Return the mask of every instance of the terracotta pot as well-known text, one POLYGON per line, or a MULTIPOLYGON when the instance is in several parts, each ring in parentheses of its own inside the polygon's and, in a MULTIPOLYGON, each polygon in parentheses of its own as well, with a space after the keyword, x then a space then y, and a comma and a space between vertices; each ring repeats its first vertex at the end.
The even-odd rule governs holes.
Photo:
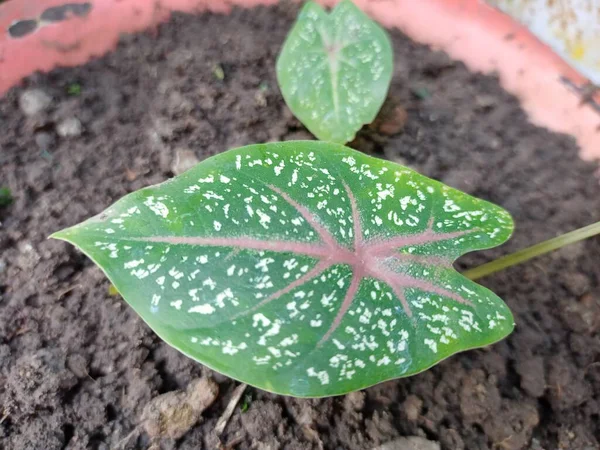
MULTIPOLYGON (((582 104, 582 90, 587 80, 515 20, 479 0, 354 0, 358 5, 387 27, 397 27, 413 39, 446 51, 454 58, 464 61, 472 70, 498 73, 503 86, 518 97, 533 121, 552 130, 572 134, 581 145, 581 156, 586 159, 600 158, 600 116, 593 102, 582 104)), ((121 33, 129 33, 147 29, 168 18, 171 11, 199 12, 207 10, 226 13, 235 5, 250 7, 260 4, 273 4, 277 0, 93 0, 67 3, 63 0, 10 0, 0 6, 0 95, 35 70, 48 71, 55 67, 81 64, 114 48, 121 33)), ((332 5, 336 0, 321 0, 326 4, 332 5)))

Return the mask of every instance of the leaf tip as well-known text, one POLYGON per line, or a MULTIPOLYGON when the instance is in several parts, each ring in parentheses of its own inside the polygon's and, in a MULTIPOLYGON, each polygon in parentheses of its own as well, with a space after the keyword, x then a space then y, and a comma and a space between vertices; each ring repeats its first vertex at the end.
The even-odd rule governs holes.
POLYGON ((61 230, 50 234, 47 238, 47 239, 64 240, 64 235, 63 231, 65 230, 61 230))
POLYGON ((72 231, 73 227, 69 227, 55 232, 51 234, 47 237, 47 239, 51 239, 60 240, 67 242, 72 243, 72 231))

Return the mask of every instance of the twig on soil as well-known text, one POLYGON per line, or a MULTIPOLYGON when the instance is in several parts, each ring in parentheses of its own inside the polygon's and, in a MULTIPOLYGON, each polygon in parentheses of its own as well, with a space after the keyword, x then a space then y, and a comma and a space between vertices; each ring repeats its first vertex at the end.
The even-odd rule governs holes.
POLYGON ((234 391, 232 396, 225 410, 219 419, 214 429, 215 434, 219 437, 223 432, 228 422, 231 417, 236 406, 240 400, 244 392, 248 385, 244 383, 239 385, 234 391))
POLYGON ((556 384, 555 386, 550 386, 551 389, 556 390, 556 395, 559 400, 562 399, 563 395, 563 390, 561 384, 557 383, 556 384))
POLYGON ((9 410, 5 410, 4 414, 0 419, 0 424, 1 424, 9 417, 10 413, 10 411, 9 410))
POLYGON ((11 339, 20 336, 32 330, 28 327, 21 327, 15 331, 11 336, 11 339))
POLYGON ((57 298, 60 299, 75 289, 81 286, 79 285, 81 284, 77 283, 68 287, 64 290, 59 293, 57 298))
POLYGON ((122 439, 116 444, 116 448, 120 448, 122 446, 126 445, 129 440, 132 437, 137 433, 139 433, 140 425, 138 424, 129 434, 122 439))
POLYGON ((83 368, 85 369, 83 371, 86 376, 95 383, 97 383, 97 380, 92 377, 89 373, 87 369, 83 368))
POLYGON ((233 449, 236 446, 240 444, 243 440, 243 436, 240 435, 235 437, 226 443, 222 448, 224 448, 224 450, 229 450, 233 449))

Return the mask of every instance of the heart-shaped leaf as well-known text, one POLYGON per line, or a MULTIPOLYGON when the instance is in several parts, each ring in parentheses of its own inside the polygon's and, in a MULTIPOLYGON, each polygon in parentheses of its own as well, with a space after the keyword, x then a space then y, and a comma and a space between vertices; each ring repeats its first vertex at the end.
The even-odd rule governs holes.
POLYGON ((285 100, 291 110, 318 139, 344 143, 352 140, 359 129, 365 124, 372 122, 386 97, 391 78, 393 62, 391 43, 384 30, 367 16, 349 0, 344 0, 337 5, 329 15, 316 3, 308 2, 302 10, 296 23, 287 38, 277 62, 277 78, 285 100))
POLYGON ((511 217, 503 209, 455 190, 394 163, 376 159, 337 144, 311 141, 251 145, 215 156, 170 181, 129 194, 97 217, 53 235, 76 245, 103 269, 122 295, 160 337, 185 354, 233 378, 276 393, 312 397, 342 394, 393 378, 416 374, 457 352, 494 343, 511 332, 514 320, 507 306, 493 293, 462 276, 451 267, 454 259, 467 252, 499 245, 509 237, 513 228, 511 217))

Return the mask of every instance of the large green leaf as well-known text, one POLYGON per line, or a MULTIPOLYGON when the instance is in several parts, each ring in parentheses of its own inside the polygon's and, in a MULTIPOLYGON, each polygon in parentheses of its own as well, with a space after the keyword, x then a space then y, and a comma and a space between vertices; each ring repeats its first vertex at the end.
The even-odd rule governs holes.
POLYGON ((513 329, 513 318, 507 306, 493 293, 460 275, 451 265, 455 258, 469 251, 491 247, 506 241, 513 227, 510 215, 499 207, 467 195, 396 164, 373 158, 337 144, 309 141, 255 145, 232 150, 209 159, 170 181, 134 192, 95 217, 52 236, 75 244, 101 267, 126 300, 161 338, 187 355, 220 372, 260 388, 282 394, 313 397, 342 394, 386 380, 418 373, 459 351, 487 345, 505 337, 513 329))
POLYGON ((277 77, 285 100, 292 111, 317 138, 340 143, 351 141, 362 126, 375 118, 386 96, 391 78, 393 62, 391 43, 384 30, 367 16, 349 0, 344 0, 337 5, 330 15, 314 2, 308 2, 302 10, 296 23, 287 38, 277 62, 277 77))

